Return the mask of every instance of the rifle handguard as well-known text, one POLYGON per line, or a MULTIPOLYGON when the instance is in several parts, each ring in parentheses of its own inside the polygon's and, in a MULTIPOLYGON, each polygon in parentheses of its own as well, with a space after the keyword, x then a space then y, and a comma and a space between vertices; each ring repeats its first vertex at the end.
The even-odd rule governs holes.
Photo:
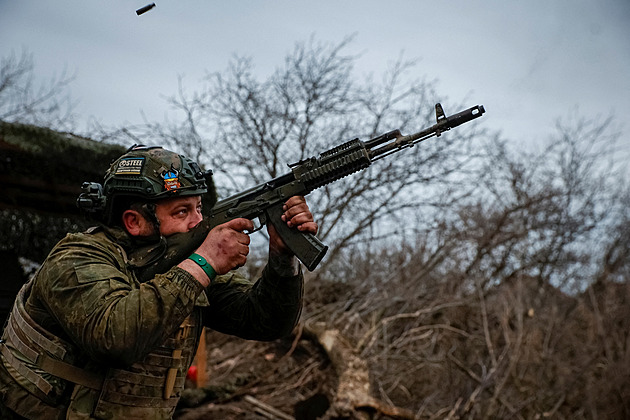
POLYGON ((372 163, 364 143, 358 139, 354 139, 328 151, 320 154, 319 158, 313 158, 301 161, 291 165, 295 179, 301 181, 310 191, 366 168, 372 163))

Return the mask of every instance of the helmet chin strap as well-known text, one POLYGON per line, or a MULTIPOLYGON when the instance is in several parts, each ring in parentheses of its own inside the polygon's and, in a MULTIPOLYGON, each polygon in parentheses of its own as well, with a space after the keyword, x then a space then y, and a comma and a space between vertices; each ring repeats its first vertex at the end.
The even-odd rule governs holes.
POLYGON ((167 247, 167 242, 165 237, 160 234, 160 222, 156 214, 156 204, 151 202, 139 205, 135 205, 137 211, 151 223, 154 229, 153 235, 146 237, 135 237, 134 240, 138 246, 129 254, 129 265, 136 269, 142 268, 146 265, 154 263, 165 255, 167 247))
POLYGON ((156 235, 161 237, 160 230, 160 222, 156 214, 156 203, 144 203, 141 207, 141 211, 143 215, 153 226, 156 235))

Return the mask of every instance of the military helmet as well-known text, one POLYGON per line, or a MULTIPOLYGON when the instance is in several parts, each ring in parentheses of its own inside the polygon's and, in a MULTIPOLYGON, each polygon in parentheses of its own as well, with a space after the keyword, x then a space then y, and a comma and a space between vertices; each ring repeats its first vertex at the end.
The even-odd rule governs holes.
POLYGON ((102 213, 104 223, 110 224, 113 214, 123 198, 127 201, 153 201, 165 198, 200 195, 207 192, 206 178, 212 173, 202 171, 196 162, 184 156, 157 146, 151 147, 140 145, 133 145, 124 155, 112 162, 105 175, 103 185, 92 183, 84 183, 82 193, 77 202, 79 207, 91 213, 102 213))

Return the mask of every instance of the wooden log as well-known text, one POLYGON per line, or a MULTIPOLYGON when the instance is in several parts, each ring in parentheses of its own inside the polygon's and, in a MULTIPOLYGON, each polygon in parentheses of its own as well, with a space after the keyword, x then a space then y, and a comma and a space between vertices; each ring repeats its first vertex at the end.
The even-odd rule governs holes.
POLYGON ((371 390, 369 378, 369 368, 366 361, 359 356, 352 345, 346 340, 337 329, 327 329, 325 323, 307 323, 304 327, 304 333, 308 336, 313 337, 322 347, 333 365, 338 376, 338 385, 332 405, 326 414, 326 419, 345 418, 364 420, 372 418, 372 413, 377 412, 395 419, 416 419, 415 414, 409 410, 391 406, 371 396, 371 390))
POLYGON ((205 327, 202 331, 198 348, 196 353, 195 360, 195 364, 197 368, 196 384, 195 384, 197 388, 202 388, 206 386, 208 381, 207 368, 207 357, 206 342, 206 338, 205 327))

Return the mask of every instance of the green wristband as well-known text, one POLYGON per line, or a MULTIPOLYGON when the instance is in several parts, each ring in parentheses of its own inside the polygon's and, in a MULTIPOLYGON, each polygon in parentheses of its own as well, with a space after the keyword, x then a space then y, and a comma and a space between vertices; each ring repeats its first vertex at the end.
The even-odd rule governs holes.
POLYGON ((206 259, 198 254, 194 253, 187 259, 189 259, 193 261, 200 266, 207 275, 211 282, 217 275, 217 274, 213 267, 208 263, 206 259))

